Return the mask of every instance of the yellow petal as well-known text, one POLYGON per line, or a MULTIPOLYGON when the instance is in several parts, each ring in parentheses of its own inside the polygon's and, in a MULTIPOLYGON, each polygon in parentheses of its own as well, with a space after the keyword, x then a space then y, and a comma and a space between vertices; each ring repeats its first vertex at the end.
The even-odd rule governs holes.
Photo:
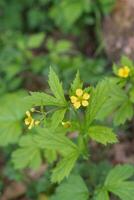
POLYGON ((33 128, 34 124, 34 119, 32 119, 30 124, 28 128, 29 129, 33 128))
POLYGON ((31 115, 29 111, 26 111, 26 115, 29 117, 31 117, 31 115))
POLYGON ((84 107, 88 106, 89 102, 88 104, 88 101, 84 100, 83 99, 82 104, 84 107))
POLYGON ((81 89, 77 89, 76 91, 76 95, 79 97, 81 97, 83 94, 83 90, 81 89))
POLYGON ((30 123, 29 118, 25 118, 24 122, 25 122, 26 125, 29 125, 30 123))
POLYGON ((74 103, 73 105, 77 110, 81 105, 79 101, 78 101, 74 103))
POLYGON ((79 99, 75 96, 71 96, 70 98, 72 103, 74 103, 79 99))
POLYGON ((39 119, 38 121, 37 119, 35 122, 35 125, 39 125, 40 123, 39 119))
POLYGON ((125 66, 121 68, 118 70, 118 76, 123 78, 127 78, 129 76, 130 70, 128 66, 125 66))
POLYGON ((88 100, 90 97, 91 96, 87 93, 85 93, 84 92, 83 97, 84 100, 88 100))

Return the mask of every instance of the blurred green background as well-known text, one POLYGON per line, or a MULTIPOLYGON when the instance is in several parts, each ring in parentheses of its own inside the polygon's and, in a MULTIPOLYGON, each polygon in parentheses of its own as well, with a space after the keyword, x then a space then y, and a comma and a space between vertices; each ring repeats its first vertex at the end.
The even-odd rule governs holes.
POLYGON ((82 78, 87 83, 94 83, 100 79, 108 70, 107 66, 110 63, 105 54, 102 35, 102 24, 103 18, 111 12, 115 5, 115 0, 35 0, 1 0, 0 3, 0 94, 17 90, 23 88, 30 90, 42 90, 45 86, 45 79, 50 65, 56 70, 61 78, 65 83, 65 87, 79 68, 82 78))
MULTIPOLYGON (((49 171, 43 174, 41 170, 45 170, 44 166, 40 169, 41 177, 33 172, 18 171, 14 169, 10 159, 11 153, 15 146, 11 144, 15 142, 23 131, 23 127, 22 122, 26 108, 20 107, 18 103, 18 99, 26 95, 26 91, 43 91, 47 89, 47 79, 49 68, 51 65, 57 73, 64 84, 64 88, 67 88, 77 71, 79 70, 83 81, 87 85, 94 84, 105 76, 112 73, 112 60, 108 54, 105 46, 103 24, 106 18, 110 16, 115 11, 117 0, 0 0, 0 114, 0 146, 5 147, 0 149, 0 192, 6 195, 5 190, 11 183, 10 189, 13 183, 17 183, 18 188, 18 182, 25 182, 27 186, 21 184, 19 189, 15 188, 11 194, 3 200, 11 199, 11 196, 14 195, 14 191, 19 191, 23 194, 12 197, 12 199, 23 200, 47 200, 46 196, 40 193, 52 193, 55 186, 50 184, 49 175, 49 171), (18 130, 18 133, 14 134, 14 130, 18 130), (5 137, 5 142, 2 141, 5 137)), ((96 165, 92 165, 86 169, 91 176, 100 177, 99 173, 104 172, 104 169, 110 168, 109 164, 105 163, 99 165, 100 172, 96 165)), ((78 169, 84 173, 86 167, 78 166, 78 169)), ((105 155, 99 155, 101 160, 105 155)), ((99 154, 100 152, 95 153, 99 154)))

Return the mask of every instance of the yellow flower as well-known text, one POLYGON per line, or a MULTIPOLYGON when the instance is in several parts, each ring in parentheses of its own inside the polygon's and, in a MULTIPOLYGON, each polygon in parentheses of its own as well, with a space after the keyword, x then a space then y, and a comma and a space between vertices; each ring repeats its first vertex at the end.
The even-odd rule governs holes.
POLYGON ((25 120, 25 125, 29 126, 28 127, 28 129, 32 129, 35 125, 39 125, 40 121, 36 120, 33 119, 30 112, 28 111, 26 111, 27 118, 25 118, 24 122, 25 120))
POLYGON ((129 76, 130 72, 130 68, 127 66, 125 66, 123 67, 118 70, 118 76, 123 78, 127 78, 129 76))
POLYGON ((67 122, 62 122, 63 127, 65 128, 69 128, 71 126, 71 122, 69 121, 65 121, 67 122))
POLYGON ((70 98, 71 102, 76 109, 80 108, 80 106, 84 106, 84 107, 88 106, 89 102, 88 104, 88 100, 90 97, 90 95, 82 90, 83 89, 77 89, 76 92, 76 96, 71 96, 70 98))

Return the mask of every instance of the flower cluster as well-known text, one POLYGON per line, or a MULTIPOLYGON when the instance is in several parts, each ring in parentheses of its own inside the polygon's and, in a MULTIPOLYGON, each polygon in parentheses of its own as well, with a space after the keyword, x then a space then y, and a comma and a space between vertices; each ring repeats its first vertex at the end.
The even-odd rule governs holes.
POLYGON ((123 78, 127 78, 129 76, 130 72, 130 68, 127 66, 123 66, 125 67, 121 67, 118 71, 118 76, 123 78))
POLYGON ((79 106, 84 106, 84 107, 88 106, 89 102, 88 104, 88 101, 90 97, 90 95, 82 90, 83 89, 77 89, 76 91, 76 95, 74 96, 72 96, 70 97, 71 101, 72 105, 73 103, 74 108, 78 109, 79 108, 81 107, 79 106))
POLYGON ((40 121, 38 120, 33 119, 31 115, 30 111, 26 111, 27 118, 25 118, 25 123, 28 127, 28 129, 30 129, 34 127, 35 126, 39 125, 40 121))

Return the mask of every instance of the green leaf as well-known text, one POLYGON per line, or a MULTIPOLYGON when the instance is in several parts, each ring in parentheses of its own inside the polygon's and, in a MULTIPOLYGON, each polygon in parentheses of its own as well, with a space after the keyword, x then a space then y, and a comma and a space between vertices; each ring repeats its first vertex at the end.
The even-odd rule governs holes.
POLYGON ((68 179, 62 183, 61 183, 56 190, 56 194, 51 198, 49 199, 52 200, 76 200, 74 199, 81 200, 88 200, 89 194, 89 193, 88 189, 83 180, 79 175, 70 175, 68 179))
POLYGON ((99 126, 100 125, 96 126, 91 126, 89 129, 89 136, 94 140, 97 142, 101 143, 105 145, 108 143, 116 143, 118 141, 116 136, 113 132, 112 129, 104 126, 99 126))
POLYGON ((28 48, 37 48, 41 46, 39 45, 41 45, 43 41, 45 36, 44 33, 37 33, 39 34, 34 34, 29 37, 28 44, 27 43, 28 48))
POLYGON ((102 188, 103 189, 98 189, 100 190, 96 191, 95 195, 94 200, 109 200, 109 196, 108 191, 102 188))
POLYGON ((23 136, 20 141, 19 143, 20 147, 20 148, 18 149, 14 152, 13 152, 12 156, 12 160, 14 164, 16 169, 21 169, 26 167, 30 167, 31 168, 36 169, 40 166, 42 161, 41 156, 40 149, 37 144, 34 140, 34 136, 30 135, 26 135, 28 136, 23 136))
POLYGON ((76 92, 76 89, 81 88, 82 88, 82 84, 83 85, 80 79, 80 75, 78 70, 75 78, 72 84, 71 85, 71 89, 70 93, 73 94, 76 92))
POLYGON ((77 160, 79 155, 79 151, 78 150, 74 150, 71 152, 66 156, 58 163, 56 167, 53 171, 52 176, 52 182, 58 182, 58 183, 62 181, 65 177, 68 177, 75 164, 76 160, 77 160))
POLYGON ((111 170, 110 171, 107 176, 104 183, 104 187, 103 185, 102 188, 97 189, 95 193, 95 200, 109 200, 108 193, 109 192, 114 194, 120 198, 122 200, 133 200, 134 192, 134 181, 127 181, 127 179, 128 179, 134 175, 134 166, 127 164, 123 165, 119 165, 115 167, 111 170))
POLYGON ((134 198, 134 182, 130 181, 126 181, 126 182, 121 183, 118 185, 114 185, 116 186, 111 189, 108 190, 117 196, 122 200, 133 200, 134 198))
POLYGON ((117 183, 119 183, 127 179, 133 175, 134 173, 134 167, 132 165, 126 164, 124 165, 119 165, 112 169, 109 173, 105 181, 105 185, 108 185, 106 186, 110 185, 110 188, 112 184, 113 186, 117 183))
POLYGON ((46 159, 48 163, 53 163, 57 158, 57 152, 54 150, 46 149, 44 153, 46 159))
POLYGON ((134 175, 134 167, 131 165, 126 164, 121 166, 122 165, 117 166, 109 172, 109 173, 105 181, 105 184, 104 184, 108 191, 111 192, 116 195, 122 200, 133 200, 134 192, 134 182, 130 181, 125 181, 129 178, 134 175))
POLYGON ((62 86, 62 85, 59 80, 58 76, 56 74, 53 70, 54 69, 50 68, 49 77, 49 85, 52 92, 59 102, 63 104, 63 106, 66 106, 66 101, 64 96, 64 92, 62 86))
POLYGON ((94 87, 91 93, 91 97, 89 101, 89 105, 87 109, 86 116, 87 125, 89 128, 89 126, 97 116, 98 113, 108 98, 109 97, 110 89, 110 81, 109 83, 108 79, 105 79, 99 83, 96 87, 95 89, 94 87))
POLYGON ((58 101, 59 100, 54 97, 45 93, 41 92, 30 92, 31 95, 24 98, 24 102, 28 102, 26 103, 32 106, 42 106, 40 105, 49 106, 57 106, 62 107, 63 105, 63 103, 58 101))
POLYGON ((16 143, 18 140, 23 130, 22 131, 23 126, 22 128, 23 123, 22 120, 24 116, 26 111, 29 107, 22 102, 22 98, 24 97, 25 93, 21 92, 17 92, 13 94, 8 94, 1 98, 0 103, 0 144, 1 146, 5 146, 11 143, 16 143))
POLYGON ((38 135, 35 136, 35 141, 38 145, 39 146, 42 148, 46 149, 55 150, 59 152, 63 155, 67 155, 74 150, 77 150, 77 146, 69 139, 60 132, 59 132, 56 130, 55 129, 53 133, 52 130, 51 130, 44 128, 37 128, 38 135))
POLYGON ((97 118, 99 120, 104 120, 104 119, 115 111, 119 112, 118 111, 118 110, 122 104, 123 104, 128 101, 128 97, 125 93, 117 84, 113 83, 114 84, 111 84, 110 88, 109 92, 110 91, 109 97, 98 113, 97 118))
POLYGON ((133 87, 130 91, 129 96, 130 94, 130 100, 133 104, 134 102, 134 89, 133 87))
POLYGON ((132 117, 134 113, 133 108, 133 104, 131 102, 127 101, 125 102, 124 102, 116 112, 114 118, 114 124, 117 125, 124 124, 126 120, 131 120, 132 117))
POLYGON ((53 115, 52 116, 52 121, 51 126, 53 130, 57 128, 60 123, 61 123, 64 118, 64 117, 66 110, 67 109, 62 109, 55 111, 53 115))
POLYGON ((122 56, 121 61, 121 63, 124 67, 125 65, 131 68, 133 68, 134 64, 133 64, 132 60, 131 60, 126 56, 122 56))

